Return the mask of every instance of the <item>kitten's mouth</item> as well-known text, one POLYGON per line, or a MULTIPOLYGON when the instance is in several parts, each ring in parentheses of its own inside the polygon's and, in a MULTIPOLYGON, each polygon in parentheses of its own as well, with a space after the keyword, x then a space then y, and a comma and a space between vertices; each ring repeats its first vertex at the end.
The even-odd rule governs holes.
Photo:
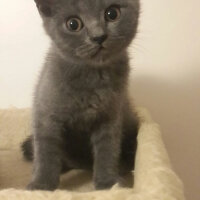
POLYGON ((97 51, 93 54, 92 53, 91 58, 94 58, 100 54, 105 48, 102 46, 100 46, 97 51))

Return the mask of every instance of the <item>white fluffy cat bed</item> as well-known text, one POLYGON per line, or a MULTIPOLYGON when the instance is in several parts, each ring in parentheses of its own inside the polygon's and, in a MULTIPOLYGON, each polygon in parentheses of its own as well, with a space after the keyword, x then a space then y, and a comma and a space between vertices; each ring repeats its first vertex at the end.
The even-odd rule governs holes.
POLYGON ((159 127, 156 123, 153 122, 148 112, 144 109, 140 108, 138 111, 142 121, 138 137, 138 146, 136 158, 136 164, 134 174, 135 179, 134 188, 121 188, 116 185, 109 191, 93 191, 93 188, 91 180, 91 174, 81 171, 73 171, 61 177, 61 181, 60 188, 53 192, 36 191, 32 192, 24 190, 31 177, 31 164, 24 161, 19 148, 20 144, 29 133, 30 121, 30 109, 14 109, 0 110, 0 200, 81 200, 184 200, 183 188, 181 182, 172 169, 170 163, 167 153, 163 144, 159 127))

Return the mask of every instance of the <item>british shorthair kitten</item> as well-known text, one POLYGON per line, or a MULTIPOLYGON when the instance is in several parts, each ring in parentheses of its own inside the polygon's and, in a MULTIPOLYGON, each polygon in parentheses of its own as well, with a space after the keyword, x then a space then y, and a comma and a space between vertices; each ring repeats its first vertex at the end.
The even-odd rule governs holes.
POLYGON ((27 188, 31 190, 53 190, 58 187, 60 174, 68 171, 72 169, 84 169, 93 171, 94 184, 96 189, 108 189, 119 180, 120 177, 130 172, 134 167, 134 160, 137 143, 136 140, 138 129, 138 119, 129 102, 127 89, 127 85, 129 73, 129 61, 127 53, 127 48, 132 40, 136 36, 139 14, 139 0, 35 0, 37 6, 43 22, 46 33, 50 36, 52 43, 37 85, 34 97, 32 123, 32 136, 25 141, 22 146, 25 157, 30 160, 34 160, 33 178, 27 188))

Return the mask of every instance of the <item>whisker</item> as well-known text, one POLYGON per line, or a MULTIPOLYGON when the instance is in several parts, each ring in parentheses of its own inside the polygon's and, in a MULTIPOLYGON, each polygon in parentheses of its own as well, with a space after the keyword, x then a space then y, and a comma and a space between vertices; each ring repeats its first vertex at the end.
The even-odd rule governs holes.
POLYGON ((86 57, 89 56, 94 52, 95 53, 98 48, 97 46, 90 46, 90 48, 86 48, 79 50, 76 51, 76 55, 77 54, 82 57, 86 57))
POLYGON ((85 43, 87 44, 84 44, 80 46, 77 48, 76 49, 76 50, 80 50, 90 47, 92 45, 85 43))
POLYGON ((91 56, 96 53, 98 49, 96 48, 91 48, 91 49, 86 52, 85 51, 85 56, 91 56))
POLYGON ((91 46, 88 48, 86 48, 78 50, 80 53, 83 52, 87 52, 92 50, 96 48, 96 46, 91 46))

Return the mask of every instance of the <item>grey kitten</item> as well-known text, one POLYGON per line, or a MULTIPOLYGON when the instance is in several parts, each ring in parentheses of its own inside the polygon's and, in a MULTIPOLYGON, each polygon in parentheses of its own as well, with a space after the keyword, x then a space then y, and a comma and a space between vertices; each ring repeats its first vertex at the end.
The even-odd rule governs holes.
POLYGON ((139 0, 35 0, 41 16, 43 20, 45 30, 52 40, 52 44, 44 66, 36 89, 33 107, 33 121, 32 125, 33 135, 25 141, 22 145, 25 157, 30 160, 34 158, 34 168, 32 181, 27 188, 33 190, 37 189, 48 190, 53 190, 58 187, 60 174, 68 171, 72 169, 80 169, 93 170, 94 185, 96 189, 105 189, 109 188, 119 180, 119 177, 129 173, 134 167, 134 158, 137 144, 136 140, 138 129, 138 121, 137 116, 131 108, 128 97, 127 90, 127 85, 129 70, 127 48, 131 41, 136 35, 139 13, 139 0))

